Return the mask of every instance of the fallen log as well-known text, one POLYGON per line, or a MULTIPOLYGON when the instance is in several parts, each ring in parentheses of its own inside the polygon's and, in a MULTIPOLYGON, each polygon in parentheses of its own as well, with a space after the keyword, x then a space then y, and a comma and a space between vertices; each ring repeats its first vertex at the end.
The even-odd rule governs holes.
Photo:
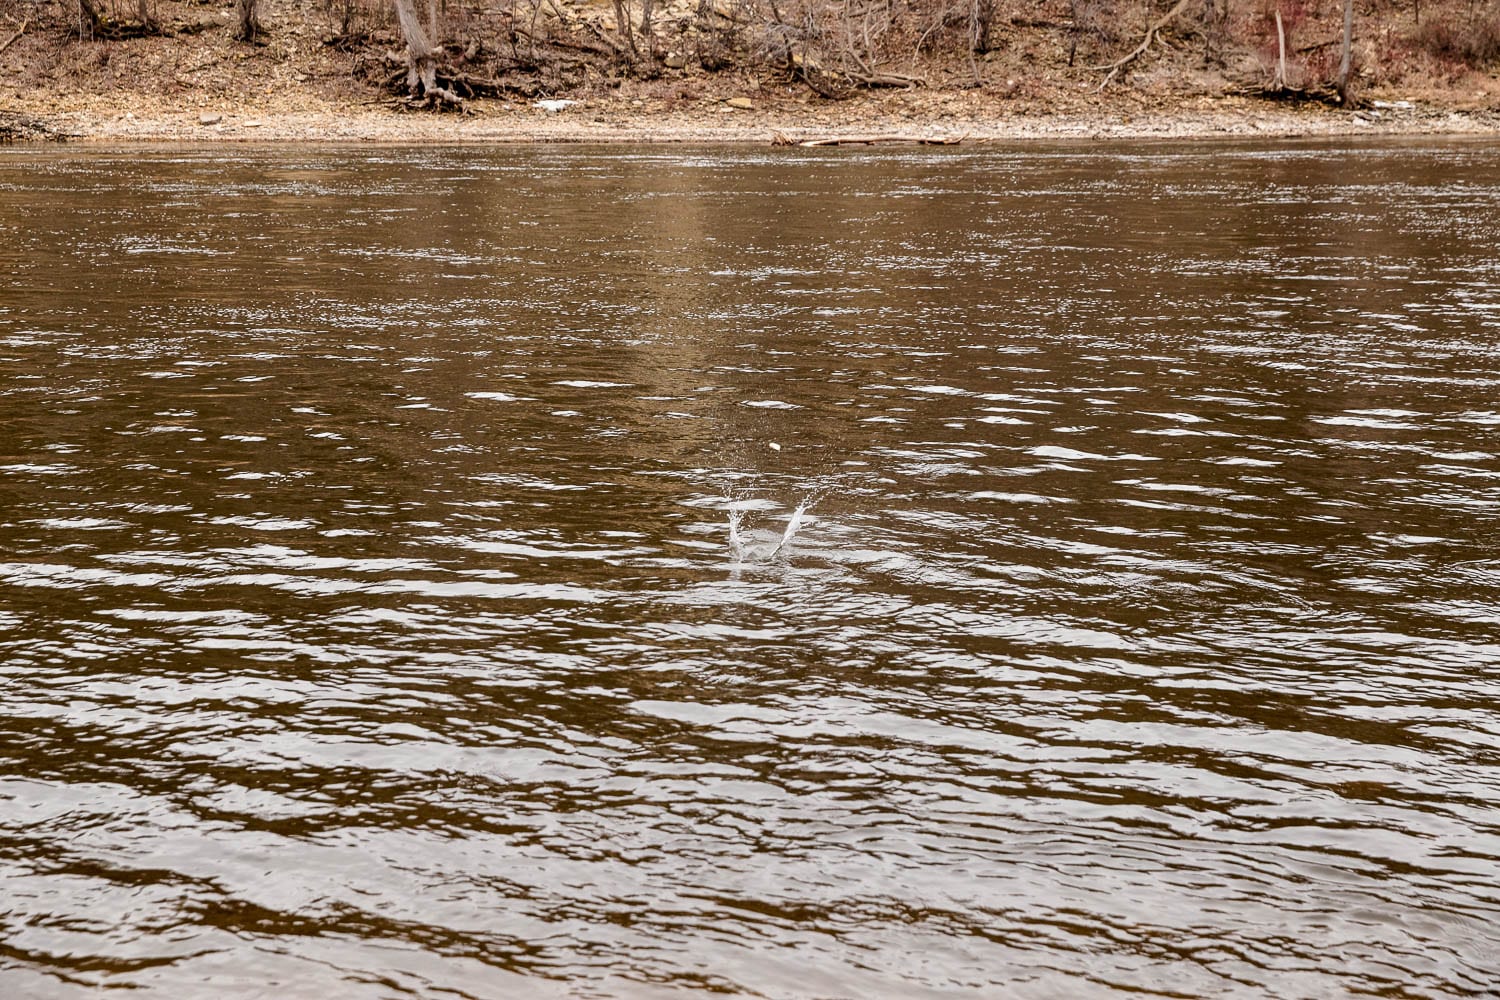
POLYGON ((896 134, 838 136, 801 140, 795 140, 781 133, 774 133, 772 140, 772 145, 783 146, 793 145, 806 148, 846 145, 902 144, 917 145, 952 146, 961 144, 969 136, 947 137, 938 137, 896 134))
POLYGON ((856 83, 873 88, 903 88, 910 89, 927 86, 925 79, 909 75, 882 71, 846 73, 849 79, 856 83))

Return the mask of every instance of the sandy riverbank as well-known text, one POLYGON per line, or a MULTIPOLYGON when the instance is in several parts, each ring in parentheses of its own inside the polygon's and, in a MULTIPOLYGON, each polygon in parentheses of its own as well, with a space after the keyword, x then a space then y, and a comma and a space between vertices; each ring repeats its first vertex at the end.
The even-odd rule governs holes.
POLYGON ((1034 108, 980 94, 877 94, 846 102, 739 100, 750 108, 732 106, 725 98, 660 103, 615 97, 582 100, 551 112, 531 102, 476 101, 467 115, 400 112, 385 106, 301 99, 295 103, 198 102, 178 105, 81 97, 60 106, 12 109, 37 116, 76 142, 340 142, 463 143, 522 142, 705 142, 770 143, 778 134, 794 141, 865 135, 889 135, 976 142, 1045 139, 1110 138, 1321 137, 1384 135, 1500 135, 1500 110, 1482 107, 1454 108, 1403 101, 1379 102, 1357 111, 1270 103, 1248 98, 1202 98, 1160 106, 1117 99, 1062 108, 1034 108))

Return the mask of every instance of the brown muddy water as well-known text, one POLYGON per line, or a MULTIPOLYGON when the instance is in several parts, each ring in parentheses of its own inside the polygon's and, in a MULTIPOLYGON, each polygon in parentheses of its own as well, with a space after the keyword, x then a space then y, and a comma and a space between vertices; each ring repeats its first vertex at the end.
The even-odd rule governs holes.
POLYGON ((1500 996, 1500 151, 1490 144, 1049 146, 893 152, 635 148, 15 150, 0 155, 0 988, 4 998, 240 998, 765 997, 769 998, 1434 997, 1500 996))

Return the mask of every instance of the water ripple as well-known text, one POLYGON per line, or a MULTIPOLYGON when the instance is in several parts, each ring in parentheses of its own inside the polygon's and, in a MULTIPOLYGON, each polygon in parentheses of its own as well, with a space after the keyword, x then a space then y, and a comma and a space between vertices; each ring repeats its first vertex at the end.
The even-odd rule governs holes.
POLYGON ((569 149, 184 152, 22 151, 0 155, 0 183, 26 215, 0 207, 0 820, 0 993, 63 998, 128 987, 153 995, 326 996, 1241 997, 1486 995, 1500 980, 1500 711, 1495 392, 1500 176, 1485 146, 1404 143, 1366 146, 1058 147, 932 151, 569 149))

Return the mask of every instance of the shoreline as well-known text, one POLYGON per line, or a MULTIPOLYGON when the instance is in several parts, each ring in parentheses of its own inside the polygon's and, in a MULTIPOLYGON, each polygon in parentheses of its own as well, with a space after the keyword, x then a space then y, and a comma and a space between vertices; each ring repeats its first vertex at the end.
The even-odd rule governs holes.
POLYGON ((832 103, 742 101, 751 107, 736 107, 724 99, 656 104, 613 97, 578 101, 553 113, 527 102, 477 101, 469 114, 402 112, 378 106, 316 101, 293 107, 223 101, 144 109, 116 99, 83 100, 72 107, 11 107, 62 134, 69 143, 102 144, 159 143, 385 143, 451 145, 504 143, 611 144, 731 143, 764 145, 867 136, 958 145, 1045 140, 1166 140, 1500 136, 1500 109, 1447 107, 1403 101, 1376 101, 1367 107, 1350 110, 1233 97, 1164 102, 1151 106, 1102 98, 1093 110, 1037 108, 1006 101, 969 100, 952 109, 910 108, 896 94, 832 103))

